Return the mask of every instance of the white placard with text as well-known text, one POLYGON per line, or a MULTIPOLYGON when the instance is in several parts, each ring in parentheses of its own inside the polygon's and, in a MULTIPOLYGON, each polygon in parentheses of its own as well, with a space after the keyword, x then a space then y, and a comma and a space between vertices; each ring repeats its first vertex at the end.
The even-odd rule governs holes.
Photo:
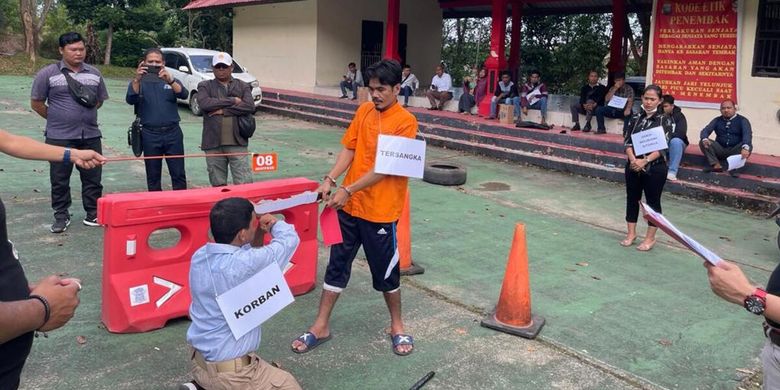
POLYGON ((405 137, 384 135, 380 134, 378 140, 375 167, 374 169, 375 173, 416 178, 422 178, 424 172, 426 145, 425 141, 405 137))
POLYGON ((662 127, 658 126, 659 127, 652 128, 632 134, 631 137, 633 145, 634 153, 637 156, 644 155, 656 151, 666 149, 668 148, 665 133, 662 127))
POLYGON ((216 297, 217 302, 224 317, 235 339, 239 338, 260 325, 294 301, 292 294, 277 263, 273 263, 237 286, 216 297))
POLYGON ((611 107, 619 109, 625 109, 627 101, 627 98, 623 97, 615 96, 613 94, 613 96, 608 103, 608 106, 611 107))

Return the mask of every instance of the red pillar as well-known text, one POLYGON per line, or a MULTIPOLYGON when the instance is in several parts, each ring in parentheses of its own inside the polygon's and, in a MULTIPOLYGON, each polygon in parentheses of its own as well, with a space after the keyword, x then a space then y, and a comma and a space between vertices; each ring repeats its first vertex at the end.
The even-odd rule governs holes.
POLYGON ((485 67, 487 71, 488 85, 488 93, 481 103, 479 101, 479 114, 483 116, 488 116, 490 111, 490 98, 493 93, 498 80, 500 72, 506 69, 507 64, 505 52, 506 21, 508 0, 492 0, 492 17, 491 34, 490 53, 485 63, 485 67))
POLYGON ((623 62, 623 43, 626 27, 626 7, 625 0, 613 0, 612 11, 612 35, 610 45, 610 59, 608 66, 610 81, 614 72, 620 71, 624 71, 625 65, 623 62))
POLYGON ((399 41, 399 30, 400 8, 400 0, 387 0, 388 7, 387 16, 387 23, 385 37, 385 51, 384 58, 393 59, 397 61, 401 60, 398 53, 399 41))
POLYGON ((508 67, 516 84, 520 84, 521 80, 519 80, 520 49, 521 37, 522 16, 523 0, 514 0, 512 3, 512 25, 510 49, 510 53, 508 63, 508 67))

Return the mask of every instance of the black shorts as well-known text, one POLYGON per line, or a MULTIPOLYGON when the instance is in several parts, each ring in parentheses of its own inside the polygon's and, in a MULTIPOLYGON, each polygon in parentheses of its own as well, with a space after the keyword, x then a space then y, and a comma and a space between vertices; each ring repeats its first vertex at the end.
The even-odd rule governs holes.
POLYGON ((400 270, 396 234, 396 222, 384 223, 376 223, 355 217, 339 209, 338 216, 343 239, 343 243, 331 246, 330 258, 327 266, 324 280, 326 289, 338 292, 347 286, 351 273, 352 263, 362 244, 372 274, 373 288, 378 291, 386 292, 398 289, 400 282, 400 270))

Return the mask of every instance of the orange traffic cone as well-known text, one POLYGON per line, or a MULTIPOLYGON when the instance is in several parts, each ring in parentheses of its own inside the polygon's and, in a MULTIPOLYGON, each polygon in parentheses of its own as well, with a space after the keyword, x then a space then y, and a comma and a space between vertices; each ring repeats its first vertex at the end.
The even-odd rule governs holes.
POLYGON ((481 322, 482 326, 531 339, 536 337, 545 323, 545 318, 531 314, 531 295, 529 282, 527 249, 525 235, 525 226, 519 222, 515 227, 515 232, 499 300, 494 312, 481 322))
POLYGON ((407 275, 405 276, 420 274, 424 273, 424 268, 414 264, 412 260, 411 249, 410 209, 410 199, 409 190, 407 190, 403 209, 397 225, 397 234, 400 269, 401 275, 407 275))

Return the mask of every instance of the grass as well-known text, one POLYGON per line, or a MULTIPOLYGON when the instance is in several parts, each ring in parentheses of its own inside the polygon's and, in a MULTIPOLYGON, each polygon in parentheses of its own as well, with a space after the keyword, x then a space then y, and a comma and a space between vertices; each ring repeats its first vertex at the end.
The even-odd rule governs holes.
MULTIPOLYGON (((52 59, 38 58, 37 62, 32 62, 26 54, 21 53, 11 56, 0 56, 0 74, 5 75, 23 75, 32 76, 43 67, 59 60, 52 59)), ((128 79, 134 76, 134 68, 121 67, 110 65, 95 65, 105 78, 115 78, 128 79)))

